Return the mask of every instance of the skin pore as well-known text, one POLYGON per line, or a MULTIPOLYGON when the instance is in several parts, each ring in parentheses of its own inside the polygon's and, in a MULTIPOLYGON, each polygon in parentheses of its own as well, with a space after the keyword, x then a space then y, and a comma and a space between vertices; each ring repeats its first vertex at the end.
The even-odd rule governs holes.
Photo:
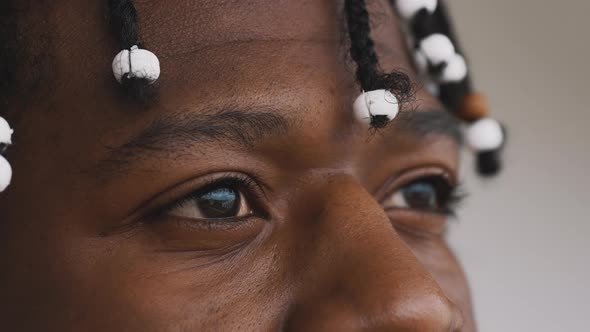
MULTIPOLYGON (((109 68, 113 57, 119 50, 104 18, 106 1, 61 0, 29 17, 44 16, 45 31, 50 31, 51 68, 40 98, 32 102, 14 118, 18 141, 8 154, 14 169, 13 187, 0 196, 0 264, 0 306, 2 330, 55 331, 474 331, 468 287, 460 267, 444 240, 446 213, 406 207, 398 192, 422 178, 455 186, 458 180, 458 141, 455 121, 426 90, 418 88, 413 102, 404 106, 402 114, 389 126, 374 133, 353 119, 351 104, 360 92, 354 77, 354 65, 348 57, 342 2, 329 1, 137 1, 143 44, 158 56, 163 67, 156 97, 146 105, 123 98, 109 68), (217 188, 235 188, 242 200, 233 219, 204 219, 194 200, 217 188)), ((398 20, 386 0, 368 1, 378 53, 383 71, 400 70, 415 78, 398 20)))

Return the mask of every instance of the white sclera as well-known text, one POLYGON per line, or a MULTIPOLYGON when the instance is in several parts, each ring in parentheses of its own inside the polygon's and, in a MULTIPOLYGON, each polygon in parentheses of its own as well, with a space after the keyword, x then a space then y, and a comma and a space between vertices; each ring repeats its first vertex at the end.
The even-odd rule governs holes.
POLYGON ((0 192, 4 192, 6 189, 10 184, 12 176, 12 170, 11 166, 7 160, 2 156, 0 156, 0 192))
POLYGON ((467 130, 466 137, 468 145, 473 149, 477 151, 489 151, 498 149, 502 146, 504 139, 504 134, 501 126, 498 121, 490 118, 486 118, 479 120, 469 126, 467 130))
POLYGON ((432 34, 425 38, 420 41, 420 48, 428 60, 431 64, 436 65, 446 62, 450 61, 455 55, 455 49, 450 39, 446 35, 440 34, 432 34))
POLYGON ((466 78, 468 69, 467 70, 467 65, 464 57, 459 54, 455 54, 448 62, 441 75, 440 80, 445 83, 451 83, 463 81, 466 78))
POLYGON ((159 60, 155 54, 145 49, 140 49, 136 46, 132 46, 131 50, 123 50, 113 59, 112 67, 114 75, 118 82, 121 83, 124 76, 129 73, 129 77, 145 79, 152 85, 160 76, 160 65, 159 60))
POLYGON ((421 9, 427 9, 430 14, 434 13, 437 7, 437 0, 397 0, 396 2, 397 10, 400 16, 405 19, 408 20, 412 19, 421 9))
POLYGON ((364 123, 370 123, 371 116, 384 115, 391 121, 396 117, 399 112, 399 103, 397 98, 390 91, 383 89, 375 90, 362 93, 355 101, 353 105, 354 114, 358 120, 364 123))
POLYGON ((14 131, 11 129, 7 121, 2 117, 0 117, 0 143, 11 145, 12 143, 12 135, 14 131))

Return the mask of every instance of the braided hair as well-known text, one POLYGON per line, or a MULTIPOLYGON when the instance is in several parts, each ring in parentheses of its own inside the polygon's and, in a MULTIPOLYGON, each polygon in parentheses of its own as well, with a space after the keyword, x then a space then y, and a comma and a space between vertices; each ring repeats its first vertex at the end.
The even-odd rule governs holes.
MULTIPOLYGON (((504 145, 504 127, 487 117, 488 109, 482 96, 474 92, 464 57, 450 23, 446 7, 438 0, 391 0, 392 4, 406 21, 413 38, 419 66, 422 62, 424 70, 438 86, 439 99, 449 110, 469 124, 467 140, 477 152, 479 173, 483 175, 495 175, 500 169, 499 154, 504 145)), ((121 84, 124 95, 140 101, 146 101, 155 94, 154 84, 160 75, 159 61, 154 54, 144 49, 140 39, 139 16, 133 0, 108 0, 108 14, 110 27, 122 50, 113 60, 113 71, 116 78, 121 84)), ((356 78, 363 93, 360 98, 373 98, 371 93, 385 91, 381 98, 393 97, 396 115, 400 105, 411 99, 413 86, 408 75, 399 71, 384 73, 380 67, 371 33, 370 19, 365 0, 344 0, 344 7, 350 42, 350 54, 356 65, 356 78)), ((0 114, 5 114, 11 99, 15 99, 20 71, 32 70, 22 63, 26 49, 23 45, 23 38, 18 38, 18 23, 23 14, 23 7, 30 6, 30 2, 7 1, 0 2, 0 42, 3 48, 0 54, 0 114)), ((393 118, 390 110, 384 113, 370 114, 370 125, 374 128, 384 128, 393 118)), ((7 161, 2 156, 11 142, 8 138, 0 144, 0 161, 7 161)), ((12 134, 12 129, 6 124, 4 134, 12 134)), ((6 162, 6 168, 11 166, 6 162)))
MULTIPOLYGON (((112 32, 119 39, 120 48, 124 50, 130 50, 135 47, 139 48, 143 47, 140 42, 139 17, 137 10, 132 0, 108 0, 109 19, 112 32)), ((130 71, 121 76, 121 84, 125 95, 139 101, 146 101, 155 94, 155 90, 150 81, 144 77, 132 76, 130 71)))
POLYGON ((467 137, 467 142, 476 153, 477 157, 477 171, 484 176, 494 176, 501 170, 500 154, 505 144, 506 131, 504 126, 498 122, 488 117, 489 113, 489 108, 484 96, 474 91, 473 85, 468 71, 464 55, 449 19, 448 10, 444 3, 439 0, 392 0, 392 4, 396 5, 398 11, 407 21, 407 25, 413 39, 418 67, 428 74, 430 80, 435 82, 439 99, 449 111, 468 124, 467 137))
MULTIPOLYGON (((393 71, 389 73, 382 73, 375 49, 374 41, 371 37, 371 30, 369 16, 366 6, 365 0, 345 0, 345 12, 351 44, 350 51, 350 55, 357 65, 356 76, 362 91, 370 91, 383 89, 389 91, 395 95, 400 103, 406 102, 411 97, 413 86, 409 77, 405 73, 398 71, 393 71)), ((374 128, 381 128, 385 126, 389 123, 389 119, 383 115, 372 116, 370 125, 374 128)))

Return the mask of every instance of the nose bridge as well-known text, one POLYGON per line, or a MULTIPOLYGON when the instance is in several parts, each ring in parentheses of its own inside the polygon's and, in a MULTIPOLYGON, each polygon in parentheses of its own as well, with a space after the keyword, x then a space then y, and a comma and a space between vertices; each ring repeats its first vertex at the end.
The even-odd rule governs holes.
POLYGON ((303 268, 301 288, 287 323, 296 330, 332 330, 336 328, 340 331, 380 330, 427 331, 454 331, 460 322, 458 313, 428 272, 422 266, 395 231, 383 209, 363 187, 350 175, 331 179, 315 193, 314 197, 322 197, 318 212, 307 220, 294 222, 305 228, 302 233, 312 234, 305 239, 314 239, 314 244, 299 252, 306 263, 303 268))

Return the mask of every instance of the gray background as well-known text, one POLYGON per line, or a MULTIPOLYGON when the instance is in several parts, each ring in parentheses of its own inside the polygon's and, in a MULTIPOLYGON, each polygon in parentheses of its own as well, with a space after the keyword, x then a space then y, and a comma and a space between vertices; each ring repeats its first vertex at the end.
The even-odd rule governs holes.
POLYGON ((452 225, 450 236, 451 243, 463 262, 472 286, 477 317, 481 332, 506 331, 590 331, 590 239, 589 209, 590 171, 590 117, 588 80, 590 76, 590 0, 448 0, 459 36, 471 61, 471 67, 477 87, 490 97, 495 117, 505 120, 511 130, 505 171, 500 178, 492 181, 481 181, 474 176, 470 164, 466 161, 463 171, 469 198, 461 210, 459 220, 452 225))

